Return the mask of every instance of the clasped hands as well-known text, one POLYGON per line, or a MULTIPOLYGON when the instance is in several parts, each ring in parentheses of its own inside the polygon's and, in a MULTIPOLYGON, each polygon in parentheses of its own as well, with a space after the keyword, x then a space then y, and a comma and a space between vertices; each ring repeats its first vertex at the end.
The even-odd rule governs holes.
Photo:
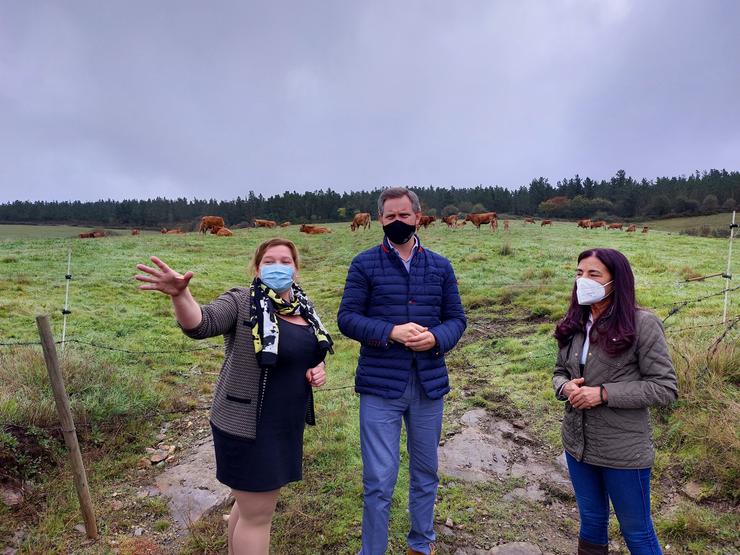
POLYGON ((394 326, 390 334, 390 339, 396 343, 400 343, 414 351, 425 351, 434 347, 437 342, 436 338, 426 327, 410 322, 410 323, 394 326))
MULTIPOLYGON (((602 404, 601 391, 600 387, 584 386, 585 379, 581 377, 568 381, 563 388, 562 393, 568 400, 573 407, 577 409, 589 409, 602 404)), ((604 400, 606 400, 606 391, 604 391, 604 400)))

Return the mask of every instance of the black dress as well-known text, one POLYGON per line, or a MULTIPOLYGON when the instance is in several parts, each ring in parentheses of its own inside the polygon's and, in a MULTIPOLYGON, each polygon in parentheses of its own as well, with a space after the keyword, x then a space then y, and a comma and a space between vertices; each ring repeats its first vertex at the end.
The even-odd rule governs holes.
POLYGON ((276 367, 269 372, 256 439, 252 440, 237 437, 222 431, 212 425, 218 481, 236 490, 258 492, 275 490, 290 482, 301 480, 302 474, 303 434, 310 390, 310 385, 305 375, 308 369, 317 365, 324 358, 311 326, 295 324, 278 317, 279 335, 278 358, 276 367))

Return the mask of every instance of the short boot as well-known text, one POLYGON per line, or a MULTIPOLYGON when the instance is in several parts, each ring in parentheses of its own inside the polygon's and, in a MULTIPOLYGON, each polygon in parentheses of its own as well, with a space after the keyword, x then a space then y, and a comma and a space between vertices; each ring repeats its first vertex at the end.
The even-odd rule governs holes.
POLYGON ((578 544, 578 555, 608 555, 608 545, 597 544, 589 542, 580 538, 579 537, 578 544))
MULTIPOLYGON (((415 550, 409 547, 407 551, 407 555, 424 555, 423 553, 415 550)), ((436 555, 436 549, 434 544, 430 544, 429 549, 430 547, 430 555, 436 555)))

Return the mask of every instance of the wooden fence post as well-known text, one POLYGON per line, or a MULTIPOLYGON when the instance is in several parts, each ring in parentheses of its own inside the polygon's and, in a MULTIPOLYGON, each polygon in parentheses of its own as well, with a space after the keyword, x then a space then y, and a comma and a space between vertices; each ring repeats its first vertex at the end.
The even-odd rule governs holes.
POLYGON ((86 475, 65 386, 59 366, 56 349, 48 318, 48 315, 37 315, 36 320, 44 355, 45 361, 51 384, 65 442, 69 451, 75 486, 78 496, 88 538, 97 540, 98 534, 94 510, 91 499, 86 475))

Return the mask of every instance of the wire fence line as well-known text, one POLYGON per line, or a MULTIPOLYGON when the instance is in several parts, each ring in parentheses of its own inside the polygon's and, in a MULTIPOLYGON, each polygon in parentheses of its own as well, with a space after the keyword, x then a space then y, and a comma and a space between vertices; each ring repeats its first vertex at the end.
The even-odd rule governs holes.
MULTIPOLYGON (((101 350, 105 350, 129 354, 142 355, 175 354, 211 350, 220 350, 224 347, 220 344, 209 344, 205 346, 185 349, 143 350, 131 350, 79 339, 75 338, 68 338, 63 341, 55 341, 55 345, 61 345, 65 343, 71 343, 90 347, 101 350)), ((675 332, 706 328, 727 327, 732 327, 736 321, 740 319, 740 315, 734 315, 727 324, 719 323, 703 324, 679 328, 671 327, 666 327, 665 332, 675 332)), ((37 341, 12 341, 10 342, 0 342, 0 347, 14 347, 41 346, 41 342, 37 341)), ((533 355, 529 358, 540 358, 540 355, 533 355)), ((546 356, 555 356, 553 355, 543 355, 546 356)))
MULTIPOLYGON (((100 350, 104 350, 132 355, 154 355, 187 353, 211 350, 220 350, 224 347, 220 344, 209 344, 198 347, 184 349, 136 350, 122 348, 76 338, 67 338, 54 343, 63 347, 67 343, 75 344, 100 350)), ((715 352, 719 345, 740 321, 740 315, 734 315, 727 324, 720 322, 682 327, 665 327, 666 333, 675 333, 699 329, 716 328, 722 326, 725 331, 712 343, 711 352, 715 352)), ((720 291, 694 298, 657 305, 652 308, 672 307, 667 316, 663 319, 664 323, 670 317, 689 306, 717 296, 738 290, 740 285, 720 291)), ((470 364, 465 366, 476 369, 504 369, 506 364, 517 363, 527 360, 555 359, 556 354, 552 353, 535 354, 521 353, 508 354, 509 359, 506 363, 484 364, 470 364)), ((41 341, 13 341, 9 342, 0 342, 0 347, 34 347, 41 346, 41 341)), ((346 390, 354 388, 354 383, 335 387, 316 389, 317 393, 321 393, 346 390)))
MULTIPOLYGON (((455 365, 478 370, 504 369, 509 365, 534 360, 555 360, 557 353, 547 353, 535 354, 534 353, 514 353, 500 356, 508 358, 508 361, 485 364, 469 364, 467 360, 462 364, 455 365)), ((211 345, 189 349, 153 351, 137 351, 117 348, 71 338, 66 340, 69 343, 73 343, 100 349, 139 355, 144 354, 148 355, 157 354, 185 353, 204 350, 221 349, 222 345, 211 345)), ((736 315, 725 325, 719 323, 691 326, 680 328, 669 328, 665 331, 678 332, 706 328, 724 327, 723 333, 713 342, 709 352, 714 353, 720 344, 740 321, 740 315, 736 315)), ((354 383, 332 387, 321 387, 316 389, 315 393, 324 393, 354 389, 354 383)), ((0 343, 0 346, 40 346, 41 342, 15 342, 13 343, 0 343)), ((61 341, 56 341, 55 344, 61 344, 61 341)))

